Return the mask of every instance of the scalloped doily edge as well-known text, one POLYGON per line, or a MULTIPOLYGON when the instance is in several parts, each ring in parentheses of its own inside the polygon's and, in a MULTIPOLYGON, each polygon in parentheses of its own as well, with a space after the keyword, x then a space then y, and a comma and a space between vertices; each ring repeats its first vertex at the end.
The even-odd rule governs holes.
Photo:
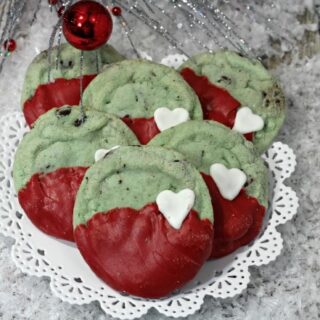
MULTIPOLYGON (((50 275, 46 267, 40 273, 25 265, 22 261, 16 257, 19 245, 23 243, 27 244, 23 233, 14 232, 12 228, 4 229, 0 231, 6 236, 13 238, 15 241, 11 251, 12 258, 17 267, 24 273, 39 277, 44 276, 50 278, 50 287, 53 293, 62 300, 74 304, 82 305, 97 301, 100 303, 102 309, 108 314, 116 318, 125 319, 132 319, 140 317, 144 315, 153 307, 163 314, 174 318, 190 316, 201 308, 204 301, 205 296, 211 296, 214 298, 230 298, 240 294, 246 289, 251 277, 251 273, 248 267, 266 265, 276 260, 281 253, 283 240, 281 234, 277 229, 277 226, 291 220, 297 212, 299 204, 297 195, 293 189, 285 185, 284 181, 291 176, 295 170, 296 164, 295 155, 290 147, 280 142, 275 142, 267 153, 272 152, 272 148, 282 148, 293 157, 290 170, 279 176, 279 180, 275 183, 274 188, 285 189, 290 192, 293 198, 294 206, 290 215, 286 216, 284 220, 277 220, 268 227, 268 232, 272 231, 274 237, 278 237, 278 247, 276 251, 265 260, 261 259, 261 263, 257 262, 251 264, 249 260, 243 257, 251 251, 245 250, 251 246, 245 247, 243 251, 236 254, 235 261, 242 260, 241 266, 245 269, 244 273, 243 280, 237 291, 233 295, 216 297, 211 293, 207 291, 199 289, 195 296, 196 297, 189 309, 184 311, 182 315, 181 311, 174 313, 163 302, 168 299, 160 300, 147 300, 142 304, 138 312, 137 308, 130 316, 126 313, 121 314, 108 307, 110 300, 107 304, 95 297, 85 299, 82 301, 75 301, 69 297, 67 297, 56 289, 56 283, 58 283, 58 273, 50 275)), ((9 136, 6 136, 6 131, 12 123, 9 122, 10 116, 16 122, 23 117, 20 111, 5 116, 0 119, 0 123, 5 124, 0 127, 0 135, 3 139, 2 146, 6 147, 9 136), (5 121, 6 117, 9 120, 5 121)), ((173 304, 179 300, 180 296, 188 296, 188 292, 171 297, 173 304)), ((123 301, 129 302, 133 300, 128 297, 123 297, 123 301)), ((12 212, 7 214, 15 215, 15 206, 12 206, 12 212)), ((30 248, 34 255, 38 255, 34 248, 30 248)), ((5 149, 0 153, 3 160, 5 153, 5 149)), ((5 168, 6 174, 11 174, 9 168, 5 168)), ((258 240, 252 243, 253 247, 258 240)), ((216 282, 223 281, 218 278, 216 282)), ((112 297, 116 300, 122 298, 112 297)), ((142 302, 138 298, 137 302, 142 302)), ((273 198, 272 201, 278 200, 273 198)), ((263 233, 259 239, 265 234, 263 233)), ((207 286, 206 284, 201 286, 207 286)))

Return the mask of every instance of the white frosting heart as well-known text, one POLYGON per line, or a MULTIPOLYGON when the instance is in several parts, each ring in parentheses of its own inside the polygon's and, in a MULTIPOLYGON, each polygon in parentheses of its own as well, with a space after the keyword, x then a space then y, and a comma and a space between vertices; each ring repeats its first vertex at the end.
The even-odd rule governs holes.
POLYGON ((159 209, 166 219, 171 226, 176 229, 180 229, 183 222, 192 208, 194 204, 195 200, 195 193, 190 189, 185 189, 177 193, 175 193, 169 190, 162 191, 157 197, 156 202, 159 209))
POLYGON ((254 114, 250 108, 248 107, 241 107, 237 112, 234 125, 233 130, 243 134, 245 134, 262 130, 264 127, 264 122, 263 118, 258 115, 254 114))
POLYGON ((182 108, 177 108, 173 110, 171 110, 165 107, 161 107, 163 108, 158 108, 154 113, 154 118, 158 128, 161 132, 170 128, 178 125, 189 120, 190 118, 189 113, 186 109, 182 108))
POLYGON ((247 180, 245 173, 239 169, 235 168, 230 169, 226 168, 223 164, 217 163, 210 166, 210 174, 217 186, 219 190, 222 197, 226 199, 231 201, 237 197, 242 188, 245 184, 247 180))
POLYGON ((110 149, 98 149, 95 153, 95 162, 99 162, 97 161, 101 160, 108 154, 112 151, 117 149, 121 146, 115 146, 110 149))

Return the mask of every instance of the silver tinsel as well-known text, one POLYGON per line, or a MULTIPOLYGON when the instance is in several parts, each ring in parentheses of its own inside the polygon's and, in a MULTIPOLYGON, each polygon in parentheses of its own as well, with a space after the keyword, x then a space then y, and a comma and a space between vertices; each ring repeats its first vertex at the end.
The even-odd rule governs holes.
MULTIPOLYGON (((105 6, 116 5, 121 6, 124 14, 118 18, 119 23, 128 40, 128 44, 139 59, 140 55, 138 48, 139 42, 138 31, 135 27, 137 20, 150 28, 156 34, 162 38, 173 48, 187 56, 191 55, 185 48, 182 39, 186 38, 194 43, 195 50, 202 50, 211 51, 225 47, 230 48, 248 56, 256 56, 251 47, 239 30, 237 24, 224 10, 238 12, 247 17, 249 23, 263 24, 270 36, 280 39, 291 50, 294 46, 296 39, 295 35, 284 29, 276 23, 274 16, 270 15, 270 9, 268 15, 263 14, 263 8, 259 9, 250 1, 243 2, 239 1, 221 0, 212 1, 208 0, 197 1, 193 0, 169 0, 165 1, 147 0, 100 0, 105 6), (184 23, 180 23, 178 29, 174 22, 181 18, 184 23), (201 37, 195 37, 199 30, 203 31, 201 37), (180 29, 176 34, 167 30, 180 29)), ((29 31, 27 25, 31 26, 35 22, 42 0, 31 1, 23 0, 9 0, 0 2, 0 44, 2 48, 0 64, 0 73, 9 53, 3 49, 3 42, 11 38, 16 39, 29 31)), ((49 50, 55 43, 60 44, 62 36, 61 27, 61 22, 58 21, 48 42, 49 50)), ((279 12, 279 4, 272 1, 265 1, 263 6, 274 10, 276 17, 279 12)), ((75 1, 67 0, 60 0, 54 10, 48 3, 48 10, 54 11, 62 5, 67 7, 75 1)), ((59 51, 55 59, 55 68, 59 67, 59 51)), ((49 68, 53 67, 49 53, 49 68)))

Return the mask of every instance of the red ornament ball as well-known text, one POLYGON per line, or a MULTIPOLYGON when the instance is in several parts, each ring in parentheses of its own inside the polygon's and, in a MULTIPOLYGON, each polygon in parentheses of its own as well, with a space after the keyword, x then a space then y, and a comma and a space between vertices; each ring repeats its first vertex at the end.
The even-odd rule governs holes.
POLYGON ((5 41, 3 45, 4 50, 8 52, 12 52, 15 51, 16 47, 16 43, 15 40, 11 39, 9 39, 5 41))
POLYGON ((59 1, 60 0, 48 0, 49 5, 56 5, 59 1))
POLYGON ((114 16, 121 16, 122 14, 122 9, 120 7, 116 6, 114 7, 113 7, 111 11, 114 16))
POLYGON ((73 46, 81 50, 93 50, 98 48, 107 42, 111 35, 113 26, 112 19, 107 9, 102 5, 94 1, 81 1, 72 5, 63 15, 63 32, 67 41, 73 46))

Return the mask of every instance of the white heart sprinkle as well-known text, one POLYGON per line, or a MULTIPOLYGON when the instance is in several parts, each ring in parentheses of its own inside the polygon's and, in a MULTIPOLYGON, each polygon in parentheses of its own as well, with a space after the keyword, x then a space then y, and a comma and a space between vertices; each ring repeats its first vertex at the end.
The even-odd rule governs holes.
POLYGON ((250 108, 248 107, 241 107, 237 112, 234 125, 233 130, 238 132, 244 134, 250 133, 262 130, 264 127, 264 122, 263 118, 258 115, 254 114, 250 108))
POLYGON ((223 164, 217 163, 210 166, 210 174, 217 186, 223 198, 231 201, 235 199, 238 195, 242 188, 245 184, 247 180, 245 173, 239 169, 235 168, 230 169, 226 168, 223 164))
POLYGON ((186 109, 182 108, 177 108, 173 110, 171 110, 165 107, 162 107, 157 109, 154 114, 154 118, 157 125, 157 126, 161 132, 170 128, 178 125, 189 120, 190 118, 189 113, 186 109))
POLYGON ((121 146, 115 146, 110 149, 98 149, 95 153, 95 162, 97 162, 101 160, 108 154, 114 150, 118 149, 121 146))
POLYGON ((190 189, 185 189, 177 193, 175 193, 169 190, 162 191, 157 197, 156 202, 159 209, 166 219, 171 226, 176 229, 180 229, 183 222, 192 208, 194 204, 195 200, 195 193, 190 189))

